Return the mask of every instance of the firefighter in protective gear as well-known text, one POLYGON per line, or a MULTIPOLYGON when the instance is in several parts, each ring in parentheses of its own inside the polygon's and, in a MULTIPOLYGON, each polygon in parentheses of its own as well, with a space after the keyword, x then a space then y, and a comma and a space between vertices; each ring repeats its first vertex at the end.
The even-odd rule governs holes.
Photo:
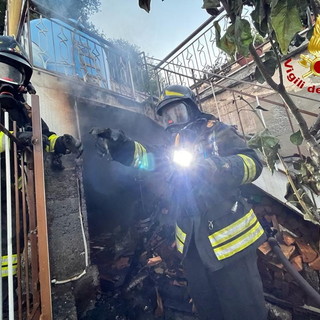
MULTIPOLYGON (((23 94, 28 93, 35 94, 36 92, 30 81, 33 71, 33 69, 24 50, 14 38, 6 36, 0 36, 0 105, 2 109, 8 112, 12 121, 16 121, 18 128, 23 129, 16 135, 21 142, 21 145, 31 145, 32 134, 31 119, 31 107, 25 101, 23 94)), ((81 154, 82 150, 82 143, 69 134, 61 136, 56 135, 56 133, 50 131, 46 123, 42 119, 42 131, 44 139, 45 150, 54 154, 52 165, 53 169, 63 170, 61 159, 61 154, 66 154, 71 152, 81 154)), ((4 148, 4 133, 0 131, 0 153, 4 148)))
POLYGON ((166 129, 172 133, 173 141, 171 145, 159 148, 145 146, 125 136, 124 132, 111 129, 94 128, 90 132, 95 135, 100 153, 108 154, 112 159, 125 165, 148 170, 162 170, 166 175, 169 171, 168 185, 171 189, 171 206, 169 211, 176 218, 176 247, 181 257, 191 296, 201 319, 222 320, 267 319, 267 314, 260 275, 258 274, 256 248, 266 240, 263 229, 249 204, 241 195, 239 187, 255 180, 261 174, 262 166, 256 153, 247 146, 234 127, 224 124, 212 115, 203 113, 199 110, 195 95, 189 88, 178 85, 172 85, 165 88, 156 110, 163 119, 166 129), (180 158, 171 158, 179 149, 184 152, 180 158), (188 159, 188 152, 192 155, 188 159))

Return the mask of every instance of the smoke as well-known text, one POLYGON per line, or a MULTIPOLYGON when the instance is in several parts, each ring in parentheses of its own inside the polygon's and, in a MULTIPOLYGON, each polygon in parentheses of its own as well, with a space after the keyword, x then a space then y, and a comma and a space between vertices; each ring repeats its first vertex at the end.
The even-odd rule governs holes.
MULTIPOLYGON (((167 135, 164 129, 148 118, 140 114, 112 107, 107 105, 103 106, 99 106, 86 102, 78 102, 78 104, 82 141, 84 145, 84 155, 83 153, 84 165, 83 172, 90 232, 95 236, 102 232, 110 231, 119 225, 124 227, 136 222, 137 206, 141 200, 141 192, 138 179, 142 178, 138 173, 139 170, 124 166, 116 162, 99 157, 95 149, 95 138, 88 133, 92 127, 97 127, 119 129, 123 130, 129 137, 140 142, 145 145, 162 145, 167 138, 167 135)), ((144 190, 143 195, 146 205, 154 200, 153 187, 149 190, 144 190)))
POLYGON ((87 22, 90 16, 95 13, 98 12, 101 4, 100 0, 40 0, 36 0, 32 2, 37 6, 40 11, 46 10, 46 9, 61 16, 78 21, 83 22, 87 22))

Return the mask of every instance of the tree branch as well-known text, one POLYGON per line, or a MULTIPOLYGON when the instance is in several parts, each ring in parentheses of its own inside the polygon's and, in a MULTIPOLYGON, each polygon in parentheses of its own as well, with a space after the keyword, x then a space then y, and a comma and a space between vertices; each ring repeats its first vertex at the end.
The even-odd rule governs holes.
POLYGON ((260 121, 262 125, 263 128, 265 128, 265 125, 263 121, 259 115, 258 115, 257 111, 246 99, 241 96, 239 96, 239 99, 244 101, 244 102, 248 104, 251 109, 252 112, 254 112, 260 121))
POLYGON ((279 70, 279 76, 280 84, 283 85, 283 75, 281 62, 278 49, 275 44, 272 37, 272 32, 269 32, 270 37, 269 38, 270 43, 274 52, 275 53, 278 64, 279 70))
POLYGON ((311 127, 310 132, 311 135, 315 136, 320 129, 320 114, 319 114, 313 126, 311 127))
POLYGON ((258 68, 269 86, 277 92, 279 92, 279 88, 278 85, 272 78, 268 73, 264 65, 263 64, 261 59, 257 53, 253 45, 253 43, 252 42, 249 46, 249 50, 254 59, 255 62, 258 68))
POLYGON ((299 110, 294 102, 288 94, 283 84, 277 84, 268 73, 259 56, 255 50, 252 43, 249 46, 249 50, 253 57, 261 73, 270 87, 280 94, 280 95, 283 100, 287 105, 298 123, 301 130, 302 135, 310 149, 312 150, 313 154, 312 158, 318 167, 320 164, 320 147, 314 137, 310 133, 306 122, 299 110))
POLYGON ((315 164, 320 165, 320 147, 314 137, 310 132, 309 130, 306 122, 299 110, 294 102, 288 94, 284 86, 279 84, 278 88, 279 88, 278 92, 284 101, 288 106, 291 112, 295 118, 298 123, 301 130, 302 135, 306 142, 313 152, 315 156, 315 159, 313 156, 313 160, 317 163, 315 164))
POLYGON ((235 13, 231 11, 231 9, 227 0, 221 0, 221 3, 225 10, 226 10, 227 14, 227 15, 230 19, 231 20, 231 24, 234 24, 236 19, 236 17, 235 13))

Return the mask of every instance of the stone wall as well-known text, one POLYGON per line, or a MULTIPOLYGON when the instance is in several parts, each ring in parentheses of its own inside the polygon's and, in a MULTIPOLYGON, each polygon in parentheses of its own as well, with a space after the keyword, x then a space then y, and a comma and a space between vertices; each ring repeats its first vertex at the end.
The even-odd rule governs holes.
POLYGON ((90 251, 86 207, 82 184, 82 167, 81 160, 76 160, 73 155, 68 155, 63 157, 63 162, 65 169, 61 171, 53 171, 51 168, 51 154, 46 154, 45 165, 45 175, 47 207, 48 229, 50 262, 50 266, 52 286, 52 295, 54 319, 78 319, 78 315, 84 308, 90 308, 90 300, 94 300, 95 293, 98 287, 98 276, 95 267, 90 264, 90 251), (83 300, 81 296, 85 292, 87 297, 83 300))
MULTIPOLYGON (((257 82, 253 78, 253 74, 255 67, 251 64, 227 75, 235 79, 245 80, 249 83, 243 83, 226 80, 219 81, 217 85, 224 86, 229 86, 230 90, 223 90, 220 86, 215 87, 216 97, 216 102, 212 94, 212 90, 209 86, 201 95, 206 99, 202 103, 202 107, 205 112, 212 113, 217 116, 220 115, 221 120, 229 124, 237 125, 240 132, 243 130, 246 134, 262 131, 263 127, 258 117, 262 117, 260 111, 253 112, 247 103, 240 99, 241 95, 255 108, 257 104, 256 96, 258 98, 261 106, 269 111, 263 111, 262 115, 267 126, 272 133, 280 139, 281 145, 281 154, 286 156, 298 152, 296 147, 290 143, 289 137, 293 132, 298 130, 299 128, 292 114, 283 107, 277 104, 283 104, 281 97, 271 89, 270 89, 266 83, 262 84, 265 88, 261 88, 257 82), (292 131, 288 116, 289 114, 293 127, 292 131), (262 100, 264 98, 270 100, 270 102, 266 102, 262 100), (233 89, 238 92, 232 92, 233 89)), ((302 78, 308 70, 299 63, 300 57, 300 52, 292 57, 287 59, 282 63, 282 67, 284 76, 284 84, 289 93, 299 96, 291 96, 299 108, 313 113, 317 115, 319 111, 320 77, 312 75, 306 78, 302 78)), ((317 118, 306 114, 303 115, 310 128, 317 118)), ((276 72, 273 78, 279 84, 279 72, 276 72)), ((304 144, 301 148, 303 152, 306 152, 304 144)), ((302 54, 310 54, 306 51, 302 54)))

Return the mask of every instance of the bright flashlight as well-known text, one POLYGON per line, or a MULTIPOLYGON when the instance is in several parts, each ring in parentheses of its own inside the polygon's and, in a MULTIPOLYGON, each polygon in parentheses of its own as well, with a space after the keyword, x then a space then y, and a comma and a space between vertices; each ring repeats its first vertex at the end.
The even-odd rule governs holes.
POLYGON ((180 166, 183 167, 188 167, 191 165, 193 158, 193 154, 188 151, 184 149, 179 149, 181 150, 175 150, 173 154, 173 162, 174 162, 180 166))

